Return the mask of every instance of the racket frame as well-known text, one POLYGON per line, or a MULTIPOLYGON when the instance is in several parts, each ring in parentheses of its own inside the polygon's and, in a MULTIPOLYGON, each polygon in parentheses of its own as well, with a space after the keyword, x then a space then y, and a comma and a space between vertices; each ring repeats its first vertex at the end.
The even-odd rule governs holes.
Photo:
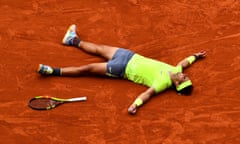
POLYGON ((39 110, 49 110, 54 108, 64 103, 69 102, 73 102, 86 101, 87 99, 87 97, 83 96, 84 97, 79 97, 66 99, 58 98, 46 95, 47 96, 37 96, 29 100, 29 102, 28 106, 32 108, 32 109, 39 110), (56 105, 49 106, 44 108, 38 108, 31 106, 31 103, 34 99, 35 100, 38 99, 48 99, 53 100, 59 102, 61 102, 56 105))

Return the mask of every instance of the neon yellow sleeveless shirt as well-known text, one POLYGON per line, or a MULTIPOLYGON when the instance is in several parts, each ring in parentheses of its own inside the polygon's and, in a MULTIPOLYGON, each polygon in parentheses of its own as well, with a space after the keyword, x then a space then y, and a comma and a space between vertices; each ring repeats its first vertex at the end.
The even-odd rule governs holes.
POLYGON ((125 78, 134 82, 140 84, 150 87, 153 87, 156 93, 163 91, 168 88, 171 87, 172 83, 171 78, 170 80, 169 72, 175 73, 180 72, 182 72, 182 67, 180 66, 175 67, 171 65, 155 60, 148 58, 145 57, 138 54, 134 54, 134 55, 128 63, 126 67, 125 74, 125 78))

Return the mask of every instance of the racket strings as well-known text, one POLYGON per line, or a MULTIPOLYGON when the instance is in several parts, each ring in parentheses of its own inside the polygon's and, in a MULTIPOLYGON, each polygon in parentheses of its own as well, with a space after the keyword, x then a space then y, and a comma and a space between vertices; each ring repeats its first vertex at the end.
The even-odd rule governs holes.
POLYGON ((33 108, 34 109, 41 109, 39 110, 44 109, 42 110, 46 109, 50 109, 53 108, 62 103, 64 102, 55 101, 51 99, 43 98, 40 99, 34 99, 30 101, 29 106, 33 108))

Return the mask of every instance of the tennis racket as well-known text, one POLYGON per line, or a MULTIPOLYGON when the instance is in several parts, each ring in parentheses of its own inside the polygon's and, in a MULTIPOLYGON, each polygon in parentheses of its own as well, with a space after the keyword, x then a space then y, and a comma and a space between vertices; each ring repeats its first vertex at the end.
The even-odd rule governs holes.
POLYGON ((33 98, 29 101, 29 107, 33 108, 31 109, 40 110, 49 110, 54 108, 64 103, 73 102, 86 101, 87 99, 87 97, 79 97, 67 99, 63 99, 49 96, 37 96, 33 98))

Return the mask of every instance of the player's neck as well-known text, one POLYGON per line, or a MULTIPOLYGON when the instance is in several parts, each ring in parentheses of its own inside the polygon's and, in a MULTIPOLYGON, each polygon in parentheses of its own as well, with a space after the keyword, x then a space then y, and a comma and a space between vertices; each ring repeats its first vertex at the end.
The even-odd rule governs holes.
POLYGON ((178 82, 176 74, 175 74, 171 72, 169 72, 169 75, 172 82, 175 86, 179 83, 178 82))

